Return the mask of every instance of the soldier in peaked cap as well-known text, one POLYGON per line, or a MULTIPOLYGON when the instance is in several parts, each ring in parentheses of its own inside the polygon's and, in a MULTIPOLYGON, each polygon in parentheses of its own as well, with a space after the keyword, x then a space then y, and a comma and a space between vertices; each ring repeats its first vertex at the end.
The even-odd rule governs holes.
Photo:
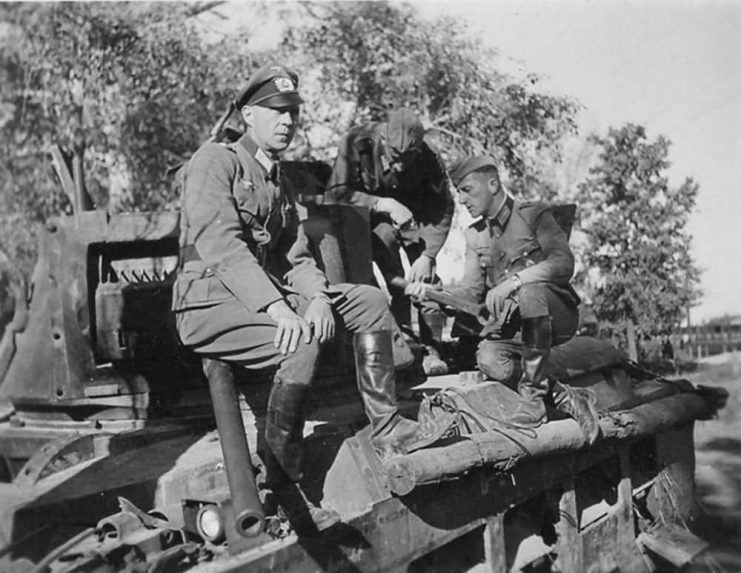
POLYGON ((373 286, 348 284, 330 285, 314 259, 302 222, 308 216, 287 179, 280 176, 279 156, 290 145, 297 127, 300 103, 297 73, 284 66, 272 64, 259 69, 240 91, 234 102, 249 129, 235 144, 206 143, 193 155, 186 168, 183 187, 181 223, 181 263, 172 298, 177 328, 183 343, 201 356, 220 359, 246 369, 276 368, 267 411, 264 457, 268 483, 299 535, 325 529, 340 521, 336 513, 310 504, 297 484, 302 474, 303 410, 316 368, 320 344, 334 336, 336 328, 343 327, 354 333, 359 390, 371 425, 371 440, 381 456, 402 452, 434 442, 434 432, 419 432, 418 424, 399 415, 395 394, 394 351, 407 349, 400 334, 392 340, 395 324, 383 292, 373 286))
MULTIPOLYGON (((449 190, 444 164, 440 156, 424 138, 424 129, 417 115, 411 109, 401 108, 390 112, 386 122, 374 122, 353 128, 341 140, 327 191, 328 198, 370 209, 371 215, 373 257, 386 281, 404 275, 399 249, 404 249, 411 264, 409 280, 431 282, 436 279, 436 257, 448 235, 454 211, 454 202, 449 190)), ((440 356, 440 343, 444 318, 439 308, 426 305, 417 305, 420 311, 420 339, 425 348, 423 366, 426 374, 442 374, 447 372, 447 366, 440 356)), ((410 301, 405 294, 390 286, 392 312, 399 324, 410 329, 411 315, 410 301)))
MULTIPOLYGON (((599 429, 594 397, 548 379, 543 370, 552 346, 571 340, 577 329, 579 299, 569 282, 574 271, 574 259, 565 233, 545 203, 517 201, 504 190, 500 182, 496 162, 492 157, 482 155, 464 158, 450 168, 451 180, 458 190, 460 201, 477 220, 466 231, 466 249, 464 275, 461 282, 446 289, 454 294, 485 303, 491 318, 481 332, 476 358, 479 369, 490 378, 515 387, 523 399, 509 421, 525 427, 535 427, 546 421, 545 397, 550 397, 558 409, 575 418, 590 443, 596 439, 599 429)), ((411 295, 424 298, 428 286, 418 283, 407 288, 411 295)))

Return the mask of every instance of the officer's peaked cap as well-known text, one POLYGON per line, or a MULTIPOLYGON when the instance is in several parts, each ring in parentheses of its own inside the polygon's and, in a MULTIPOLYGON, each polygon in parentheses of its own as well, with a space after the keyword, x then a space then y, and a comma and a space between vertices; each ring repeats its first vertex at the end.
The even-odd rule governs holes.
POLYGON ((298 74, 292 69, 286 66, 274 63, 265 65, 257 70, 238 92, 234 104, 239 109, 246 105, 258 105, 263 107, 280 108, 298 105, 304 102, 298 92, 298 74))
POLYGON ((449 168, 449 175, 452 183, 457 187, 466 176, 471 173, 479 170, 485 167, 491 167, 498 168, 497 163, 493 157, 486 155, 477 155, 464 157, 458 160, 449 168))
POLYGON ((386 141, 387 145, 402 153, 414 148, 418 148, 422 143, 424 136, 424 128, 419 118, 415 112, 407 108, 400 108, 389 112, 386 128, 386 141))

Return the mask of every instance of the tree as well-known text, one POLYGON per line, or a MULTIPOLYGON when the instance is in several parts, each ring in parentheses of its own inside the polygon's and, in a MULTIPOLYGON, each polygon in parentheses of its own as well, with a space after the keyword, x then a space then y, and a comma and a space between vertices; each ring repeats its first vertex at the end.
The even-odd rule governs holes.
MULTIPOLYGON (((75 3, 5 4, 0 7, 0 245, 27 274, 35 254, 32 222, 44 221, 48 216, 70 212, 70 204, 53 175, 48 150, 55 142, 69 148, 75 132, 83 133, 87 146, 85 161, 86 185, 98 204, 110 211, 168 209, 177 203, 166 176, 167 169, 181 163, 197 148, 241 81, 258 65, 267 62, 268 56, 249 49, 244 34, 235 33, 207 43, 194 16, 218 3, 75 3)), ((280 9, 299 14, 287 27, 279 49, 268 57, 292 63, 300 70, 306 100, 303 129, 293 156, 332 160, 336 142, 352 123, 383 118, 389 108, 405 105, 416 108, 449 159, 470 151, 486 151, 501 158, 514 191, 535 196, 550 189, 538 158, 558 156, 560 137, 574 130, 575 103, 570 99, 537 93, 537 78, 530 76, 517 80, 496 71, 496 53, 482 49, 458 22, 450 19, 423 21, 409 5, 378 2, 282 4, 280 9)), ((252 11, 271 10, 258 5, 249 5, 252 11)))
MULTIPOLYGON (((573 99, 541 93, 537 76, 513 77, 501 72, 497 53, 474 39, 461 21, 450 18, 423 19, 407 4, 372 2, 305 3, 281 5, 281 19, 288 23, 278 57, 302 71, 302 89, 308 103, 302 113, 303 123, 297 157, 333 160, 339 138, 352 126, 371 120, 384 120, 389 110, 403 105, 417 110, 429 135, 448 163, 464 154, 485 152, 497 157, 503 167, 502 176, 509 190, 522 197, 552 199, 563 189, 553 177, 552 165, 559 162, 563 137, 576 131, 574 118, 579 106, 573 99)), ((463 227, 468 220, 467 214, 457 210, 449 238, 440 255, 439 266, 447 281, 459 279, 464 246, 463 227)))
POLYGON ((214 4, 45 3, 3 5, 0 9, 0 117, 0 244, 27 274, 34 259, 33 222, 43 221, 49 216, 71 211, 69 201, 54 177, 48 151, 53 143, 69 148, 74 134, 80 131, 86 140, 85 171, 87 188, 98 204, 112 210, 144 210, 173 208, 175 200, 166 176, 168 168, 181 163, 198 147, 234 89, 234 77, 244 77, 244 39, 227 39, 207 46, 198 33, 191 17, 214 4))
POLYGON ((610 129, 607 137, 592 136, 589 140, 600 148, 600 154, 586 181, 579 185, 577 197, 580 205, 581 228, 587 235, 587 244, 581 255, 587 267, 595 270, 596 276, 589 288, 592 307, 602 325, 628 340, 630 353, 634 358, 638 355, 631 339, 652 336, 670 331, 678 325, 687 310, 699 297, 698 284, 699 272, 690 255, 691 239, 686 227, 697 197, 698 185, 688 177, 679 187, 671 187, 665 174, 670 165, 667 159, 670 142, 662 135, 652 142, 647 140, 644 126, 630 124, 617 129, 610 129))
POLYGON ((423 20, 409 5, 383 2, 302 3, 298 8, 306 15, 288 29, 281 47, 282 57, 300 69, 308 80, 305 86, 310 103, 304 114, 305 152, 331 159, 338 139, 353 125, 369 120, 383 120, 390 109, 404 105, 416 109, 429 131, 439 142, 438 146, 448 160, 466 153, 485 151, 502 160, 511 190, 524 195, 540 196, 545 184, 537 159, 539 155, 558 155, 561 137, 575 130, 574 116, 578 107, 570 98, 542 94, 538 90, 538 77, 531 75, 517 79, 497 71, 497 54, 472 38, 460 21, 449 18, 423 20), (326 125, 334 126, 328 134, 326 125))

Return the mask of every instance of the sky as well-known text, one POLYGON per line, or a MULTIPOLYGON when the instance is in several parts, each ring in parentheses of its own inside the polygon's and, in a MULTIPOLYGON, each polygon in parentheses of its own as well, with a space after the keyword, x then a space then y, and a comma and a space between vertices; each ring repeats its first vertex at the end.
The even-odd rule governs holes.
POLYGON ((443 13, 466 19, 472 32, 501 53, 513 70, 541 74, 546 91, 576 98, 585 108, 579 115, 581 133, 606 133, 607 129, 631 122, 645 125, 650 139, 663 134, 671 140, 669 182, 677 185, 689 176, 701 185, 696 209, 690 222, 695 260, 703 271, 701 287, 705 294, 700 305, 690 312, 693 325, 724 314, 741 314, 741 93, 741 2, 713 0, 633 1, 542 0, 514 1, 490 0, 486 2, 413 2, 424 16, 432 16, 443 13))
POLYGON ((541 90, 574 98, 584 107, 578 118, 581 134, 595 132, 605 135, 609 127, 619 127, 629 122, 645 125, 650 140, 664 134, 671 142, 669 180, 676 186, 689 176, 701 186, 696 209, 690 221, 695 261, 702 270, 703 300, 690 313, 692 325, 726 314, 741 314, 741 217, 741 2, 730 0, 597 0, 489 0, 485 2, 412 0, 423 18, 446 14, 465 20, 471 31, 487 45, 497 49, 508 70, 514 73, 536 73, 542 77, 541 90))

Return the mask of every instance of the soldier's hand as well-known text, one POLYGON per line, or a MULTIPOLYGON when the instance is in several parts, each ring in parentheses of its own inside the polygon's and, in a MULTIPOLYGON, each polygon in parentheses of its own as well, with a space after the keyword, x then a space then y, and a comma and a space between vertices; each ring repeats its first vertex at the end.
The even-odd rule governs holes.
POLYGON ((323 342, 332 339, 335 333, 335 322, 330 301, 325 297, 316 297, 311 302, 304 316, 304 320, 313 328, 313 332, 319 342, 323 342))
POLYGON ((408 280, 412 282, 422 282, 429 283, 434 279, 436 262, 434 258, 428 256, 423 254, 417 258, 411 266, 409 273, 408 280))
POLYGON ((503 312, 505 300, 511 296, 517 289, 517 285, 512 281, 506 280, 501 283, 490 290, 489 291, 486 296, 485 303, 487 309, 492 316, 498 316, 503 312))
POLYGON ((398 201, 389 197, 380 197, 377 201, 374 207, 374 211, 387 214, 391 219, 395 227, 400 229, 413 220, 413 214, 408 208, 398 201))
POLYGON ((419 301, 423 301, 427 299, 427 290, 434 287, 430 285, 422 282, 409 282, 404 289, 404 294, 409 296, 414 299, 419 301))
POLYGON ((294 353, 302 337, 305 343, 311 342, 312 336, 311 328, 304 318, 295 313, 282 299, 270 305, 266 310, 268 314, 277 324, 276 333, 274 339, 274 346, 280 349, 281 354, 294 353))

